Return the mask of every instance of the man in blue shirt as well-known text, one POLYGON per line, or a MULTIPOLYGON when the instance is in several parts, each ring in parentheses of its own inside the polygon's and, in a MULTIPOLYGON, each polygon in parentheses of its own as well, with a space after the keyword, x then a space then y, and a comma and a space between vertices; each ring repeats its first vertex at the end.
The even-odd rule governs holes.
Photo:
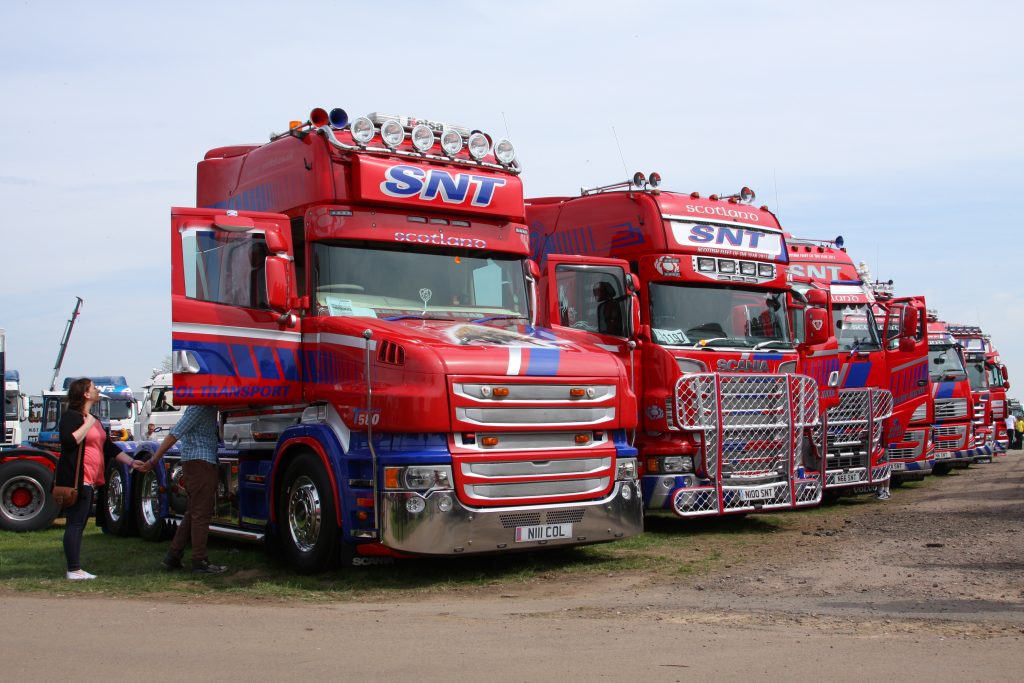
POLYGON ((226 566, 211 564, 208 559, 207 546, 209 528, 214 512, 218 482, 217 463, 217 451, 219 443, 219 428, 216 407, 203 405, 192 405, 187 408, 178 423, 172 428, 151 459, 144 464, 142 471, 152 470, 166 452, 180 440, 179 452, 183 470, 181 480, 188 497, 187 509, 162 563, 166 569, 178 569, 182 567, 182 558, 185 546, 191 541, 192 549, 192 572, 202 574, 219 574, 227 570, 226 566))

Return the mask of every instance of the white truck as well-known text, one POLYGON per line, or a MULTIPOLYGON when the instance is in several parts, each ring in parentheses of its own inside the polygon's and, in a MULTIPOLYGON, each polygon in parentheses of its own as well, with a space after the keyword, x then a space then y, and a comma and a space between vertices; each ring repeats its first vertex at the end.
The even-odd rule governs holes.
POLYGON ((172 375, 168 373, 157 373, 144 383, 139 401, 138 415, 135 421, 133 432, 135 440, 142 441, 153 440, 160 441, 166 436, 170 428, 181 418, 181 408, 174 405, 173 394, 172 375))
POLYGON ((20 376, 17 370, 5 370, 3 374, 4 378, 4 423, 3 438, 0 446, 13 447, 21 445, 26 438, 22 429, 22 422, 27 420, 28 401, 26 395, 21 391, 20 382, 20 376))

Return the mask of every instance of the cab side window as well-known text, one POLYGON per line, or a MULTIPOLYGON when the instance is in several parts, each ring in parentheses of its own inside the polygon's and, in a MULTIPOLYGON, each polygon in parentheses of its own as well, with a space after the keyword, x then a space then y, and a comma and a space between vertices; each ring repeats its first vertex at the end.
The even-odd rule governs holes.
POLYGON ((626 336, 625 321, 629 311, 626 303, 628 299, 624 290, 624 274, 620 268, 583 268, 560 264, 556 269, 557 292, 559 308, 559 323, 564 326, 616 336, 626 336))
POLYGON ((249 308, 268 309, 266 288, 265 261, 269 252, 262 234, 232 233, 209 230, 195 230, 182 235, 183 260, 186 296, 198 300, 249 308))

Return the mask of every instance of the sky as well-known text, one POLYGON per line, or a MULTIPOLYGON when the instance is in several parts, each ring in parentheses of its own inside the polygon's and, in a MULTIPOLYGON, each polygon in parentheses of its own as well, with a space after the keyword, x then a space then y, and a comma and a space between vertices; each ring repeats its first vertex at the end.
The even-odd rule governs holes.
POLYGON ((637 171, 661 173, 664 190, 731 193, 750 185, 794 236, 827 240, 842 234, 850 253, 903 295, 924 294, 945 320, 982 326, 992 336, 1011 374, 1011 396, 1024 396, 1024 225, 1016 194, 1024 183, 1024 4, 1010 1, 939 2, 700 1, 624 3, 605 1, 429 2, 189 2, 162 3, 11 0, 0 4, 0 189, 2 245, 0 327, 7 330, 7 366, 21 371, 24 389, 33 395, 48 387, 62 334, 78 295, 84 299, 60 376, 124 374, 136 388, 170 355, 170 206, 195 206, 195 164, 214 146, 262 142, 317 106, 345 108, 352 117, 377 110, 460 124, 509 137, 516 146, 527 196, 575 195, 581 187, 623 181, 637 171))

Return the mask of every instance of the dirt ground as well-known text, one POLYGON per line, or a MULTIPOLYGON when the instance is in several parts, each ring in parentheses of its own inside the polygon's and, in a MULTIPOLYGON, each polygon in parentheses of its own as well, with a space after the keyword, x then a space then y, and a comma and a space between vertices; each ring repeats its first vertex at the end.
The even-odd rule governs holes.
MULTIPOLYGON (((467 681, 600 680, 713 681, 781 680, 1012 681, 1024 678, 1024 455, 1016 453, 930 482, 926 487, 897 490, 889 503, 853 499, 817 513, 793 515, 783 530, 744 534, 730 545, 728 559, 709 573, 685 574, 670 582, 641 575, 579 575, 571 584, 545 576, 510 588, 468 588, 442 594, 411 594, 400 599, 311 605, 139 600, 0 593, 0 675, 6 680, 78 678, 103 679, 281 680, 299 677, 467 681)), ((739 523, 757 528, 756 517, 739 523)))

